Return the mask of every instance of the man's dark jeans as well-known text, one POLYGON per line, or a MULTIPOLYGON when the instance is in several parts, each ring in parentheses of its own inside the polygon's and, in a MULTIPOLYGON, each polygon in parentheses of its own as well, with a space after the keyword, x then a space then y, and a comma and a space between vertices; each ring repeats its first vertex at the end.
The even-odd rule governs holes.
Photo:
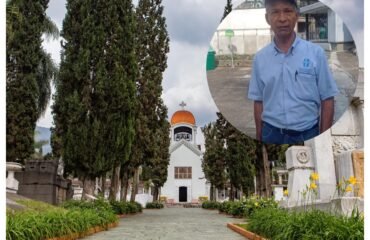
POLYGON ((293 144, 301 142, 303 142, 319 135, 319 128, 318 124, 315 125, 311 128, 307 130, 301 131, 299 131, 284 129, 277 128, 265 122, 263 122, 262 133, 262 140, 264 143, 275 144, 293 144))

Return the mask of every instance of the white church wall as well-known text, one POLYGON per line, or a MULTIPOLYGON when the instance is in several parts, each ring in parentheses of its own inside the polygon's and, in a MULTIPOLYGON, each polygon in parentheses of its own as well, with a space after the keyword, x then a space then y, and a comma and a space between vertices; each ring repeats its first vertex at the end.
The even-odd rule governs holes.
POLYGON ((199 156, 187 147, 184 145, 182 145, 173 152, 172 153, 170 158, 170 162, 168 170, 168 178, 161 191, 161 195, 167 196, 167 199, 174 199, 175 203, 179 201, 179 187, 183 186, 187 187, 187 202, 191 202, 192 199, 198 199, 198 197, 206 195, 206 189, 204 175, 202 171, 201 164, 201 156, 199 156), (175 173, 174 171, 175 167, 192 167, 192 179, 175 179, 175 173))

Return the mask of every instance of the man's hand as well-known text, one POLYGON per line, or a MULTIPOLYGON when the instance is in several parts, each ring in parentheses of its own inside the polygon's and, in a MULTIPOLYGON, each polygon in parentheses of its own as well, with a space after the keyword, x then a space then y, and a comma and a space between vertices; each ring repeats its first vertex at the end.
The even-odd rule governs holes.
POLYGON ((262 118, 263 106, 263 102, 261 101, 254 101, 254 116, 256 128, 256 139, 260 141, 262 140, 262 118))
POLYGON ((332 97, 321 101, 321 110, 320 129, 320 133, 322 133, 324 132, 331 127, 333 123, 334 109, 334 97, 332 97))

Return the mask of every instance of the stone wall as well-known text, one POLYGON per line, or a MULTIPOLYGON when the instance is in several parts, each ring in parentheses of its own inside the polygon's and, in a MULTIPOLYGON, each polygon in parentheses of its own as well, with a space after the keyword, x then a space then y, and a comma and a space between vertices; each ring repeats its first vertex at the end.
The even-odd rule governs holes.
POLYGON ((71 187, 71 181, 65 179, 61 176, 57 175, 58 165, 58 160, 28 160, 25 165, 25 170, 22 172, 16 173, 16 178, 19 182, 18 194, 29 198, 37 200, 46 202, 52 204, 59 204, 67 199, 67 194, 71 187))

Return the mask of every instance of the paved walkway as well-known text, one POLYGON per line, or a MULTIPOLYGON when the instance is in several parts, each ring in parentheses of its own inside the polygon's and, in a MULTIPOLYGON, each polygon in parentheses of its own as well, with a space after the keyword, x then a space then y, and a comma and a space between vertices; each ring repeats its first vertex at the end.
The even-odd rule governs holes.
POLYGON ((85 238, 87 240, 162 240, 212 240, 216 239, 223 240, 241 240, 245 238, 238 234, 227 228, 226 223, 231 222, 242 222, 242 219, 237 219, 221 214, 213 210, 204 210, 200 208, 166 208, 159 210, 146 210, 141 214, 136 215, 121 219, 118 227, 113 228, 108 231, 101 232, 85 238))

